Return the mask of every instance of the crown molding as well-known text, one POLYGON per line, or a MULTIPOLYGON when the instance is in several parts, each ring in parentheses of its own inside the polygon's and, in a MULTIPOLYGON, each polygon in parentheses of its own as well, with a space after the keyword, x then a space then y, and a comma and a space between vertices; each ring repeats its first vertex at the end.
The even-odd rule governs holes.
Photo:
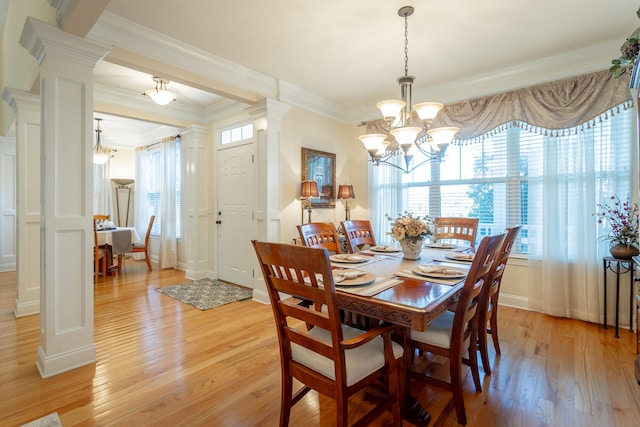
POLYGON ((170 64, 189 71, 198 70, 198 74, 237 88, 254 92, 266 96, 274 96, 276 91, 276 79, 257 72, 189 45, 109 12, 105 11, 87 36, 88 39, 108 44, 144 57, 170 64))
MULTIPOLYGON (((172 65, 179 64, 179 68, 186 70, 192 74, 195 69, 199 75, 239 89, 255 92, 261 98, 277 99, 343 122, 349 117, 342 107, 316 94, 279 79, 262 74, 174 39, 163 34, 142 26, 106 11, 105 11, 86 38, 100 43, 112 45, 115 51, 122 49, 140 56, 172 65)), ((223 114, 221 109, 230 106, 224 103, 213 105, 209 112, 214 117, 219 117, 223 114)), ((243 107, 241 104, 231 104, 233 111, 241 111, 243 107)), ((228 109, 224 115, 228 115, 228 109)))

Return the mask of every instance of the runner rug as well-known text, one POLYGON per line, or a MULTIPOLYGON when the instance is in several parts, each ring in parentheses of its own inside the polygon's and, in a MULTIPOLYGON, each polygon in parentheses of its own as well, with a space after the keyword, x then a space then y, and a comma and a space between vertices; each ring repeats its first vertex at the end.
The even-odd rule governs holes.
POLYGON ((196 281, 192 281, 175 285, 159 288, 159 292, 202 310, 206 310, 233 302, 245 300, 252 297, 252 291, 253 290, 235 285, 228 284, 212 279, 201 279, 196 281))
POLYGON ((22 425, 21 427, 62 427, 60 419, 56 411, 53 413, 46 416, 33 421, 22 425))

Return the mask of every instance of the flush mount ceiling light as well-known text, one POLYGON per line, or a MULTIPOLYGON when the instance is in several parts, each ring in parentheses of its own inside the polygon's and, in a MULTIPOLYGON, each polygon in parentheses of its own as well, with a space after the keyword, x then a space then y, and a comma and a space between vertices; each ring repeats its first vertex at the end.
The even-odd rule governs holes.
POLYGON ((444 150, 452 140, 459 128, 453 127, 431 128, 431 124, 443 105, 438 102, 425 102, 412 105, 412 86, 416 78, 408 74, 408 17, 412 15, 414 11, 413 6, 406 6, 398 9, 398 15, 404 18, 405 38, 404 49, 405 59, 404 76, 398 78, 401 92, 401 100, 388 100, 379 102, 375 105, 380 109, 385 121, 385 134, 380 133, 363 135, 359 138, 369 153, 371 161, 376 165, 384 164, 395 167, 406 173, 410 172, 419 166, 433 160, 441 160, 444 154, 444 150), (417 165, 411 165, 416 150, 427 158, 417 165), (398 155, 402 155, 405 161, 403 167, 388 160, 398 155))
POLYGON ((93 150, 93 163, 98 164, 105 164, 112 156, 112 150, 102 147, 101 142, 100 136, 102 131, 100 128, 100 122, 104 119, 100 118, 95 118, 97 125, 95 130, 96 134, 96 144, 93 150))
POLYGON ((155 76, 154 75, 153 80, 156 83, 155 88, 144 91, 143 96, 148 96, 155 102, 160 105, 166 105, 177 98, 174 93, 166 89, 166 85, 171 82, 155 76))

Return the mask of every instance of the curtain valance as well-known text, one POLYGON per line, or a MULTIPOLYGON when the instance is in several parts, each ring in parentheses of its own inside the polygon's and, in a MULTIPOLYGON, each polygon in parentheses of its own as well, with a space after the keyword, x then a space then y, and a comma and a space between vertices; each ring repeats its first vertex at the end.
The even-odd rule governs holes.
MULTIPOLYGON (((546 134, 564 134, 569 129, 579 131, 589 127, 596 120, 605 120, 618 111, 621 103, 625 109, 632 106, 628 74, 618 78, 612 78, 608 70, 601 71, 537 85, 497 94, 475 98, 444 106, 433 122, 432 127, 454 126, 460 128, 455 138, 458 141, 479 140, 498 130, 513 126, 526 127, 535 132, 546 134)), ((367 122, 367 133, 388 133, 383 119, 367 122)))
POLYGON ((523 122, 542 129, 553 130, 572 128, 601 117, 606 119, 609 113, 614 114, 614 108, 624 103, 629 107, 631 98, 628 76, 616 79, 611 77, 609 70, 601 71, 497 94, 476 98, 445 106, 439 113, 433 123, 433 127, 454 126, 461 128, 455 139, 466 140, 477 138, 500 126, 510 123, 523 122))

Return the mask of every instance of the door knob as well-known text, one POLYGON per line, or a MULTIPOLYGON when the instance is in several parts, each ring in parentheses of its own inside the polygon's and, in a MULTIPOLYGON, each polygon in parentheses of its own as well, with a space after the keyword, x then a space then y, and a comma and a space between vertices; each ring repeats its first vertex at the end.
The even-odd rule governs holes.
POLYGON ((219 225, 223 222, 221 220, 217 220, 216 223, 216 224, 220 224, 219 225))

